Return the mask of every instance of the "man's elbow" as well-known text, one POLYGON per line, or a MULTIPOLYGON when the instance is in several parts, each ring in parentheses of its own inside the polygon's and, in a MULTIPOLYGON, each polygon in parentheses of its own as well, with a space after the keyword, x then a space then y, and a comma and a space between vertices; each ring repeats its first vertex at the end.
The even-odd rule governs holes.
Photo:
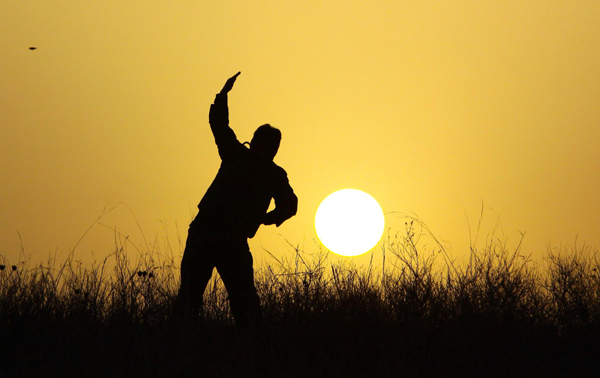
POLYGON ((290 200, 290 217, 296 215, 298 207, 298 199, 296 195, 294 193, 293 196, 290 200))
POLYGON ((273 215, 277 214, 276 218, 279 218, 273 223, 278 227, 287 220, 296 215, 298 207, 298 199, 294 194, 293 197, 290 197, 286 204, 281 206, 277 208, 273 211, 273 215))

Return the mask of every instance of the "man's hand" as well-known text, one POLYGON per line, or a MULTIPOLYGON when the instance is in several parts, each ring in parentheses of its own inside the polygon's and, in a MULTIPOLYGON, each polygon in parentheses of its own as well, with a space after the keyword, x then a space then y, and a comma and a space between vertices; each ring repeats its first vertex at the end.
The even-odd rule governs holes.
POLYGON ((261 223, 264 225, 276 225, 278 228, 283 222, 284 221, 279 221, 274 218, 274 216, 273 211, 270 212, 265 214, 261 223))
POLYGON ((226 95, 232 89, 235 82, 237 78, 241 73, 242 72, 239 72, 235 74, 235 75, 228 79, 221 91, 220 94, 224 94, 226 95))

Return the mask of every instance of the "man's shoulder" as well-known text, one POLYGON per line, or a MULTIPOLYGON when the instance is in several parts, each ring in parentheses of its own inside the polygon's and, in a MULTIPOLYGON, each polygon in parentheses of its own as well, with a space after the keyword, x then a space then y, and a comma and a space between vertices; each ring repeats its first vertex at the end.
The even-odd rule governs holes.
POLYGON ((249 149, 236 139, 230 144, 230 148, 229 153, 224 156, 222 154, 220 158, 224 161, 226 160, 234 162, 235 161, 247 161, 249 158, 249 149))
POLYGON ((274 162, 271 162, 271 168, 272 172, 278 176, 286 177, 287 179, 287 172, 281 167, 274 162))

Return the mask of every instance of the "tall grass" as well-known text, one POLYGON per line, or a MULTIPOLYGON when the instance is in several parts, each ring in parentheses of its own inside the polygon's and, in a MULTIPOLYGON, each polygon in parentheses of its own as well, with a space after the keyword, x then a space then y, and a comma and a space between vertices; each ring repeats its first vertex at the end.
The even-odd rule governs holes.
POLYGON ((69 375, 90 376, 412 376, 510 376, 526 374, 538 376, 592 376, 600 371, 596 360, 600 349, 600 263, 596 249, 581 244, 548 249, 546 259, 536 262, 523 252, 520 243, 510 251, 505 240, 491 234, 482 248, 472 246, 462 261, 455 261, 421 221, 411 219, 403 232, 388 235, 381 246, 385 264, 357 267, 349 261, 332 263, 327 251, 318 248, 312 253, 290 246, 284 257, 256 269, 256 285, 261 298, 265 321, 260 330, 238 333, 230 316, 226 291, 216 274, 205 291, 205 305, 199 323, 182 325, 170 320, 171 307, 178 288, 178 259, 170 248, 162 252, 154 246, 130 253, 131 242, 119 234, 115 238, 115 250, 106 258, 88 265, 69 257, 60 264, 54 256, 44 264, 33 266, 26 260, 11 263, 0 256, 0 375, 11 376, 69 375))

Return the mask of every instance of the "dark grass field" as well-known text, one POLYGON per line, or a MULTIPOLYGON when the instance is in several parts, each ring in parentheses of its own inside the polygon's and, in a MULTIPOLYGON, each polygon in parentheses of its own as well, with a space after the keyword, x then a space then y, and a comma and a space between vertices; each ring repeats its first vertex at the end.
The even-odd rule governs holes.
POLYGON ((322 251, 310 253, 291 248, 288 259, 257 268, 256 279, 265 317, 263 325, 243 332, 236 330, 229 313, 226 293, 216 275, 205 292, 206 306, 197 323, 185 324, 170 319, 171 306, 178 287, 178 262, 155 251, 136 252, 134 263, 121 242, 106 260, 88 266, 69 258, 61 264, 52 259, 40 266, 29 266, 27 262, 0 262, 0 377, 76 376, 81 377, 422 377, 600 377, 600 264, 595 250, 585 246, 550 248, 544 261, 532 262, 519 248, 508 250, 502 240, 493 238, 480 249, 471 248, 464 262, 451 261, 440 243, 429 249, 420 239, 428 233, 423 225, 408 223, 405 231, 382 244, 386 259, 384 267, 332 264, 322 251))

